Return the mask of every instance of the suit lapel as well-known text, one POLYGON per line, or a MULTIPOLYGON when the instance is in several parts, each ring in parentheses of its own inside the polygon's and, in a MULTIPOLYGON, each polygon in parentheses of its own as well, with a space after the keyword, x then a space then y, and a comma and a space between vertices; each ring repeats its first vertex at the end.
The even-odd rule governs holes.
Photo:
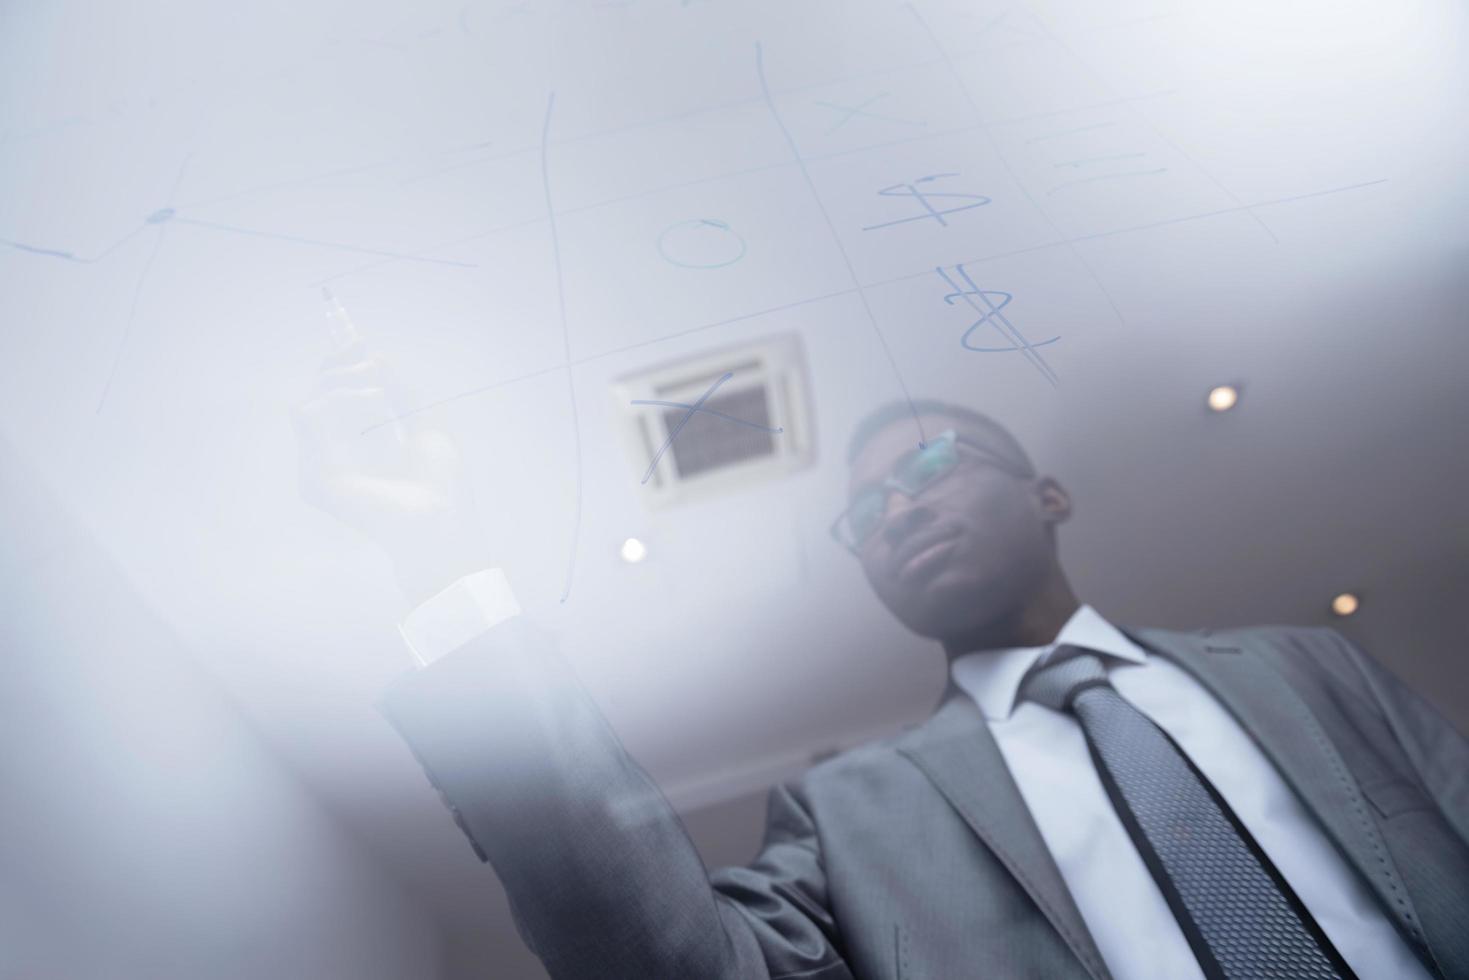
POLYGON ((898 751, 915 763, 1014 877, 1095 980, 1110 980, 1110 974, 1011 775, 980 711, 966 695, 959 693, 949 698, 933 717, 897 744, 898 751))
POLYGON ((1248 634, 1232 634, 1229 646, 1213 646, 1206 636, 1145 629, 1123 631, 1139 645, 1180 665, 1195 677, 1223 703, 1276 766, 1284 778, 1341 851, 1378 896, 1384 910, 1395 918, 1401 917, 1401 903, 1395 900, 1404 888, 1375 823, 1366 814, 1366 804, 1348 768, 1301 696, 1258 650, 1250 648, 1248 634))
MULTIPOLYGON (((1244 633, 1233 635, 1230 646, 1215 645, 1204 635, 1145 629, 1122 629, 1125 634, 1149 652, 1167 658, 1189 672, 1226 707, 1267 756, 1407 936, 1414 934, 1395 898, 1406 891, 1354 779, 1307 704, 1244 633)), ((929 721, 898 742, 897 749, 925 774, 1015 879, 1095 979, 1111 978, 1086 926, 977 706, 951 684, 947 700, 929 721)))

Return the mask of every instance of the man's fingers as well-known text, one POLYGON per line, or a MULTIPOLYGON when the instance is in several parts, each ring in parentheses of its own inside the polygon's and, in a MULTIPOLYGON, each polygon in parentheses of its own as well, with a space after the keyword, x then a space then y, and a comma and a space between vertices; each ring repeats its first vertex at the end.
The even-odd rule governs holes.
POLYGON ((378 355, 366 355, 353 361, 334 364, 329 360, 316 375, 315 388, 318 393, 341 387, 354 388, 377 387, 387 387, 388 372, 386 364, 378 355))
POLYGON ((324 500, 325 450, 319 427, 301 405, 292 405, 289 413, 296 435, 298 492, 307 502, 320 507, 324 500))
POLYGON ((368 358, 370 353, 364 341, 360 337, 353 340, 346 345, 335 350, 324 359, 322 366, 323 370, 344 366, 368 358))
POLYGON ((378 387, 338 387, 327 390, 303 403, 293 411, 293 418, 298 419, 298 430, 313 441, 319 442, 359 436, 367 429, 395 418, 384 388, 378 387))
POLYGON ((319 417, 342 406, 353 407, 386 398, 386 390, 380 386, 359 386, 357 387, 334 387, 301 403, 298 411, 307 418, 319 417))

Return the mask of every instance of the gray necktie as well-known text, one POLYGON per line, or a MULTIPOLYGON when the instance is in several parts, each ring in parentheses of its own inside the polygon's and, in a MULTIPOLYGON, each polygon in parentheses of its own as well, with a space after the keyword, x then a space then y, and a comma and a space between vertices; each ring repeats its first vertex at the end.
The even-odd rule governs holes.
POLYGON ((1253 978, 1312 980, 1353 976, 1315 923, 1211 787, 1162 730, 1115 691, 1098 656, 1084 648, 1061 645, 1047 664, 1026 678, 1020 696, 1078 717, 1100 776, 1114 806, 1178 920, 1207 977, 1234 980, 1253 978))

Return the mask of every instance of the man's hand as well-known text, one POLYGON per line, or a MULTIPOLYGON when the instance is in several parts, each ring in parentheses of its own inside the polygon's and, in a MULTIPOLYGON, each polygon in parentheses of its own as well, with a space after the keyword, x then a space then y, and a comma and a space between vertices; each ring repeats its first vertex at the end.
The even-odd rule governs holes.
POLYGON ((462 576, 490 565, 475 518, 472 490, 463 472, 455 445, 446 433, 398 420, 387 364, 356 338, 323 362, 313 396, 292 410, 299 448, 299 487, 304 499, 369 537, 391 556, 400 586, 415 604, 462 576))

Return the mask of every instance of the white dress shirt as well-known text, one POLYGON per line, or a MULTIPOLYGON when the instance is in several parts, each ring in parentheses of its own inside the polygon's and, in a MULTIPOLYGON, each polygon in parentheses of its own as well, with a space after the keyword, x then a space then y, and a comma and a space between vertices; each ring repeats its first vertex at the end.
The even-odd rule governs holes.
POLYGON ((959 656, 951 666, 953 679, 980 707, 1027 805, 1107 965, 1117 980, 1202 980, 1203 973, 1165 899, 1103 790, 1076 717, 1032 702, 1016 703, 1019 686, 1029 670, 1062 643, 1083 646, 1101 653, 1117 692, 1167 732, 1222 796, 1360 979, 1425 980, 1429 975, 1381 911, 1373 895, 1337 851, 1262 751, 1228 711, 1186 671, 1162 658, 1149 655, 1087 605, 1079 607, 1050 646, 985 651, 959 656))
POLYGON ((459 579, 412 610, 399 626, 400 633, 420 667, 426 666, 501 622, 520 614, 521 609, 502 569, 492 568, 476 572, 459 579))

